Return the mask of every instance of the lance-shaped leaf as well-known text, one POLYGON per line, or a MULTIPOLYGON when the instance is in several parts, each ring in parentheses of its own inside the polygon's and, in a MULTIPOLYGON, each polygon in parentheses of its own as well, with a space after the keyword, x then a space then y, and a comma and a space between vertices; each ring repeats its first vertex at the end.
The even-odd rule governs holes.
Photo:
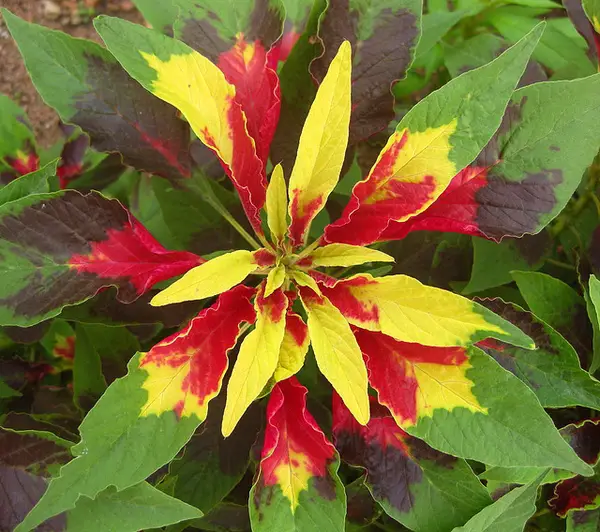
POLYGON ((35 146, 35 138, 27 116, 23 110, 6 95, 0 94, 0 171, 4 170, 5 163, 11 170, 8 175, 16 177, 36 171, 40 165, 35 146))
POLYGON ((72 190, 50 194, 36 194, 0 206, 0 253, 3 258, 0 268, 4 281, 0 290, 0 323, 27 326, 58 314, 63 307, 85 301, 105 287, 114 286, 119 288, 118 297, 122 302, 131 302, 158 282, 183 273, 201 262, 201 258, 186 251, 170 252, 160 245, 138 221, 116 200, 109 200, 94 191, 84 196, 72 190))
POLYGON ((370 385, 378 391, 380 403, 388 407, 399 426, 411 434, 423 439, 434 448, 459 457, 473 459, 492 465, 558 467, 583 474, 589 474, 589 466, 582 462, 559 434, 533 394, 524 384, 476 348, 436 348, 400 342, 380 333, 358 330, 355 333, 368 367, 370 385))
POLYGON ((119 532, 137 532, 141 530, 153 529, 191 519, 198 518, 203 515, 201 511, 187 504, 160 491, 147 482, 143 482, 118 492, 114 487, 110 487, 98 494, 93 500, 84 496, 78 500, 74 509, 68 512, 66 532, 103 532, 109 530, 119 530, 119 532))
POLYGON ((315 293, 307 288, 300 288, 301 300, 308 316, 308 329, 312 346, 319 369, 328 380, 360 424, 367 424, 369 417, 369 404, 367 390, 367 373, 359 347, 348 323, 338 308, 332 304, 330 300, 315 293))
POLYGON ((152 299, 151 304, 155 306, 161 306, 185 301, 203 299, 219 294, 239 284, 251 273, 264 266, 272 265, 274 261, 274 256, 264 248, 255 252, 244 250, 239 250, 216 257, 187 272, 183 277, 158 294, 152 299))
POLYGON ((415 47, 420 34, 421 3, 417 0, 386 0, 382 2, 369 2, 367 6, 359 0, 330 0, 328 8, 320 22, 318 35, 324 46, 324 54, 312 63, 311 71, 319 80, 323 79, 327 69, 342 41, 348 40, 355 51, 352 68, 352 115, 350 125, 350 145, 385 129, 394 116, 394 98, 390 89, 394 82, 403 78, 414 57, 415 47))
POLYGON ((501 127, 480 155, 469 167, 458 174, 444 193, 428 210, 403 224, 387 228, 383 239, 402 238, 408 231, 425 230, 451 231, 499 239, 505 236, 519 236, 530 233, 537 233, 561 211, 578 185, 585 169, 590 165, 600 146, 600 109, 595 98, 600 88, 600 74, 583 79, 535 84, 517 90, 513 96, 501 127), (560 108, 560 113, 551 111, 560 108))
POLYGON ((485 306, 517 326, 531 337, 536 344, 537 350, 527 350, 501 342, 487 340, 479 346, 494 358, 503 367, 518 377, 530 387, 545 408, 559 408, 579 405, 597 410, 600 409, 600 383, 587 372, 581 368, 577 354, 573 347, 556 331, 542 320, 513 303, 505 303, 499 299, 481 301, 485 306))
POLYGON ((291 220, 289 232, 293 245, 299 246, 305 243, 311 223, 326 203, 328 197, 338 181, 343 162, 348 141, 348 129, 351 107, 350 95, 351 53, 350 42, 344 41, 339 48, 336 56, 329 67, 327 74, 320 85, 303 127, 298 147, 298 152, 289 183, 289 212, 291 220))
POLYGON ((332 286, 321 285, 321 289, 351 324, 372 331, 379 331, 398 340, 436 346, 465 346, 490 337, 500 339, 519 346, 531 349, 535 346, 531 339, 516 327, 477 303, 442 289, 425 286, 414 278, 403 275, 393 275, 375 278, 369 274, 360 274, 337 282, 332 286))
POLYGON ((250 494, 250 513, 253 529, 258 532, 276 530, 317 532, 325 530, 334 532, 344 530, 346 500, 343 486, 337 474, 339 459, 335 448, 327 439, 306 407, 306 390, 294 377, 277 384, 271 393, 267 411, 267 427, 256 480, 250 494))
POLYGON ((319 247, 299 263, 303 266, 310 266, 315 268, 324 267, 348 267, 363 264, 369 262, 393 262, 395 258, 378 250, 368 248, 360 246, 355 246, 347 244, 332 244, 319 247))
POLYGON ((255 329, 249 333, 242 343, 227 388, 227 399, 223 416, 222 431, 225 437, 229 436, 248 407, 259 395, 277 368, 279 353, 286 327, 286 314, 288 306, 288 298, 280 288, 268 297, 264 297, 264 285, 260 285, 255 301, 255 308, 257 317, 255 329))
MULTIPOLYGON (((600 457, 600 420, 592 420, 588 419, 577 423, 567 425, 558 431, 582 460, 592 466, 596 465, 600 457)), ((532 481, 545 471, 545 468, 527 467, 490 467, 479 477, 487 480, 511 484, 525 484, 532 481)), ((562 470, 552 469, 543 477, 542 484, 555 483, 559 481, 573 477, 573 473, 562 470)))
POLYGON ((262 233, 259 211, 265 202, 266 180, 263 165, 257 156, 254 143, 247 130, 244 112, 235 100, 236 90, 225 78, 224 74, 210 61, 182 42, 124 20, 102 16, 95 19, 95 26, 110 51, 133 78, 154 95, 179 109, 201 141, 218 155, 238 191, 247 215, 256 232, 262 233))
POLYGON ((15 179, 5 186, 0 189, 0 205, 20 199, 31 194, 36 194, 47 193, 50 189, 48 181, 51 177, 55 176, 58 160, 55 159, 38 170, 22 176, 15 179))
POLYGON ((350 200, 339 220, 326 229, 325 235, 328 242, 341 242, 364 245, 377 241, 388 227, 407 220, 426 210, 448 186, 455 175, 475 159, 499 126, 509 99, 544 28, 539 26, 514 46, 488 65, 464 74, 448 83, 425 98, 410 110, 398 125, 366 178, 354 187, 350 200))
POLYGON ((333 430, 335 446, 344 461, 366 470, 365 483, 372 495, 390 516, 412 530, 419 532, 441 532, 462 524, 486 506, 492 503, 485 488, 465 461, 436 451, 420 440, 411 436, 399 428, 385 407, 379 406, 375 400, 371 400, 372 416, 367 426, 361 426, 357 423, 338 397, 334 394, 333 405, 333 430))
POLYGON ((299 315, 291 311, 291 303, 286 317, 286 326, 284 336, 280 347, 278 364, 273 376, 273 379, 277 382, 284 380, 296 374, 303 366, 310 343, 309 331, 307 326, 299 315))
POLYGON ((522 532, 527 521, 535 513, 538 487, 542 478, 541 474, 529 484, 512 490, 474 516, 463 526, 455 528, 452 532, 522 532))
POLYGON ((136 355, 130 362, 128 375, 115 381, 85 418, 80 428, 81 440, 72 450, 75 458, 61 469, 59 476, 52 480, 46 492, 38 504, 15 531, 24 532, 32 529, 47 519, 73 507, 80 496, 94 497, 109 486, 114 485, 120 491, 141 482, 160 467, 174 458, 206 416, 209 400, 218 394, 227 365, 227 352, 236 344, 240 323, 254 321, 254 311, 249 299, 253 291, 246 287, 240 287, 222 295, 214 306, 206 309, 183 330, 162 341, 148 352, 136 355))
POLYGON ((268 157, 270 145, 278 123, 280 107, 279 80, 276 73, 271 67, 267 54, 282 32, 284 13, 282 4, 276 0, 243 0, 233 3, 225 10, 210 0, 191 1, 187 0, 172 0, 180 9, 180 15, 174 27, 175 36, 218 65, 228 81, 236 87, 235 99, 243 110, 247 119, 248 132, 255 142, 257 154, 264 164, 268 157))
POLYGON ((269 182, 266 195, 266 209, 268 226, 271 233, 271 237, 281 246, 285 238, 288 227, 287 217, 288 203, 286 185, 281 165, 277 164, 272 173, 269 182))
POLYGON ((63 121, 76 124, 90 135, 92 146, 100 151, 116 151, 122 153, 125 164, 170 178, 177 178, 190 175, 189 138, 189 126, 179 118, 175 109, 149 94, 125 72, 108 52, 96 43, 71 37, 63 32, 51 30, 22 20, 5 10, 3 13, 8 27, 16 41, 33 82, 47 104, 56 109, 63 121))

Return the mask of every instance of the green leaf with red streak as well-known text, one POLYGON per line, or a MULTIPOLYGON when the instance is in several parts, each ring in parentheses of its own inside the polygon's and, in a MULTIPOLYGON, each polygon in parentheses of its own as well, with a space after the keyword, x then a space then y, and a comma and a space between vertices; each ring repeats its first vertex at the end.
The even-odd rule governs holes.
POLYGON ((352 111, 349 143, 353 144, 385 129, 394 117, 394 98, 391 92, 391 87, 395 81, 403 79, 413 59, 416 45, 420 35, 421 0, 379 0, 366 2, 359 0, 329 0, 329 5, 319 25, 318 37, 323 41, 324 54, 312 63, 311 72, 321 81, 343 40, 351 41, 354 54, 352 69, 352 111))
POLYGON ((8 181, 15 177, 27 174, 38 169, 39 165, 39 159, 37 155, 35 138, 27 116, 23 110, 6 95, 0 94, 0 183, 8 181))
POLYGON ((80 428, 81 440, 72 450, 75 458, 61 469, 60 476, 52 480, 45 495, 14 532, 24 532, 32 529, 50 517, 72 508, 80 496, 94 497, 109 486, 114 485, 120 491, 141 482, 159 468, 173 459, 206 417, 209 402, 219 391, 228 364, 227 353, 236 344, 241 323, 254 321, 254 311, 249 299, 253 292, 250 288, 240 286, 221 295, 215 304, 201 312, 185 329, 166 338, 146 353, 139 353, 130 361, 128 374, 111 385, 84 420, 80 428))
MULTIPOLYGON (((511 95, 544 28, 539 26, 518 43, 488 65, 464 74, 448 83, 422 100, 409 111, 400 122, 365 179, 354 187, 350 200, 339 219, 325 229, 326 241, 366 245, 377 241, 397 238, 396 233, 406 234, 406 225, 419 214, 431 210, 433 203, 449 186, 456 175, 476 158, 498 128, 511 95)), ((454 229, 449 225, 445 231, 454 229)))
POLYGON ((480 344, 481 348, 490 355, 502 366, 527 384, 536 395, 544 408, 561 408, 579 405, 600 411, 600 383, 586 371, 581 368, 576 352, 563 336, 538 317, 512 303, 506 303, 499 299, 480 301, 483 305, 524 331, 535 341, 537 350, 527 350, 494 340, 488 340, 480 344))
POLYGON ((130 77, 104 48, 93 42, 74 38, 64 33, 26 22, 6 11, 2 10, 6 23, 24 58, 27 69, 37 89, 47 104, 56 109, 63 121, 76 124, 90 135, 92 146, 100 151, 116 151, 122 154, 125 163, 139 169, 174 179, 190 175, 189 141, 190 137, 188 124, 179 119, 174 108, 151 95, 130 77))
POLYGON ((477 460, 491 465, 557 467, 583 474, 589 474, 589 467, 581 461, 561 437, 533 394, 521 381, 500 367, 493 359, 476 348, 435 348, 400 342, 382 334, 356 329, 355 334, 366 362, 371 386, 377 390, 380 403, 388 407, 399 426, 410 434, 424 440, 433 448, 459 457, 477 460))
POLYGON ((327 440, 306 407, 306 390, 294 377, 278 383, 272 391, 267 409, 267 425, 260 463, 255 483, 250 493, 250 512, 252 527, 255 532, 278 530, 305 532, 344 531, 346 500, 343 486, 337 474, 339 458, 334 446, 327 440))
POLYGON ((336 394, 333 403, 333 423, 334 443, 344 461, 366 470, 365 482, 371 493, 389 515, 410 529, 419 532, 442 532, 464 523, 492 501, 485 488, 465 461, 435 450, 419 439, 411 436, 399 428, 387 409, 377 404, 376 400, 371 400, 371 419, 365 427, 359 425, 336 394))
POLYGON ((498 239, 504 236, 519 236, 540 231, 562 210, 578 185, 585 169, 592 161, 600 146, 600 108, 595 97, 600 89, 600 74, 583 79, 535 84, 517 90, 512 97, 500 128, 472 164, 455 176, 450 185, 435 203, 426 211, 383 234, 389 238, 400 238, 410 231, 425 230, 452 231, 498 239))
POLYGON ((71 190, 50 194, 33 195, 0 206, 0 253, 3 258, 0 268, 4 281, 0 290, 0 324, 28 326, 58 314, 63 307, 85 301, 105 287, 114 286, 119 288, 119 300, 130 303, 158 282, 183 273, 200 263, 203 259, 187 252, 170 252, 163 248, 131 214, 116 200, 109 200, 94 191, 84 196, 71 190))

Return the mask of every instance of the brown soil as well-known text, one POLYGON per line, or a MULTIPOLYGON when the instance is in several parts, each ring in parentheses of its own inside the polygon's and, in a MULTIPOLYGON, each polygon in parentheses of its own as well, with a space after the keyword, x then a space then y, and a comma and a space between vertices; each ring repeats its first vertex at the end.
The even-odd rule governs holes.
MULTIPOLYGON (((26 20, 64 31, 76 37, 100 41, 92 25, 92 18, 99 14, 106 13, 138 22, 143 20, 130 0, 0 0, 0 6, 5 7, 15 14, 26 20)), ((52 109, 45 105, 32 84, 17 48, 0 17, 0 92, 10 96, 25 109, 33 125, 39 145, 43 147, 50 146, 59 139, 61 135, 58 125, 58 117, 52 109)))

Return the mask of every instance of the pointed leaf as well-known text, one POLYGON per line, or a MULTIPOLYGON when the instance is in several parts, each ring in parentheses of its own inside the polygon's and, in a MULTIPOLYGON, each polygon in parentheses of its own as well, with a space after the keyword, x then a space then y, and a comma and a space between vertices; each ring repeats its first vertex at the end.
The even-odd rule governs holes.
POLYGON ((160 245, 136 219, 116 200, 109 200, 97 192, 84 195, 72 190, 50 194, 36 194, 0 206, 0 253, 4 259, 0 268, 4 281, 0 290, 0 323, 24 326, 31 325, 58 314, 63 307, 85 301, 105 287, 114 286, 119 288, 118 297, 122 302, 132 302, 158 282, 183 273, 202 262, 202 258, 187 252, 170 252, 160 245))
POLYGON ((10 174, 16 177, 36 171, 39 166, 39 158, 36 152, 34 134, 26 114, 9 96, 0 93, 0 170, 4 170, 4 162, 11 168, 10 174))
POLYGON ((415 279, 401 274, 375 278, 368 274, 359 274, 348 279, 339 281, 333 287, 321 286, 322 291, 342 313, 351 324, 372 331, 380 331, 399 340, 435 346, 466 346, 489 337, 501 339, 512 344, 531 349, 534 345, 531 339, 512 324, 497 316, 479 304, 447 291, 423 285, 415 279))
POLYGON ((387 254, 377 250, 359 246, 355 246, 347 244, 332 244, 319 247, 304 259, 302 261, 302 266, 309 265, 314 268, 325 267, 348 267, 363 264, 369 262, 393 262, 394 258, 387 254))
POLYGON ((56 174, 57 160, 54 160, 38 170, 19 177, 0 189, 0 205, 20 199, 30 194, 45 193, 49 192, 49 186, 48 179, 56 174))
POLYGON ((72 450, 75 458, 61 469, 60 476, 53 479, 41 500, 16 530, 23 532, 34 528, 48 518, 74 507, 80 496, 95 498, 97 494, 112 484, 120 491, 141 482, 160 467, 174 458, 206 416, 209 401, 218 394, 227 365, 227 353, 236 343, 241 322, 251 322, 255 316, 249 300, 253 290, 241 287, 222 295, 213 307, 207 308, 182 331, 167 338, 152 348, 149 352, 136 355, 130 362, 128 375, 115 381, 85 418, 80 428, 81 440, 72 450))
POLYGON ((57 110, 63 121, 79 125, 90 136, 93 147, 100 151, 121 152, 125 163, 133 167, 171 178, 178 178, 190 175, 189 138, 189 126, 179 118, 174 108, 153 97, 140 87, 119 65, 105 49, 93 42, 74 38, 64 33, 26 22, 4 10, 5 21, 24 58, 28 70, 36 87, 46 102, 57 110))
POLYGON ((253 141, 247 131, 245 115, 235 99, 236 90, 225 78, 222 72, 213 64, 184 43, 124 20, 102 16, 95 19, 95 26, 110 51, 133 78, 154 95, 179 109, 201 141, 218 155, 237 189, 250 222, 258 233, 262 232, 259 212, 265 201, 266 181, 263 165, 257 156, 253 141))
POLYGON ((463 526, 455 528, 452 532, 522 532, 528 519, 535 513, 537 492, 542 476, 540 476, 535 480, 527 485, 512 490, 476 515, 463 526))
POLYGON ((367 426, 363 427, 356 422, 337 395, 334 395, 333 410, 333 426, 334 442, 344 461, 366 470, 365 482, 372 495, 390 516, 412 530, 419 532, 441 532, 463 523, 492 502, 485 488, 465 461, 436 451, 420 440, 411 436, 399 428, 387 410, 375 401, 371 401, 373 415, 367 426))
POLYGON ((589 467, 580 460, 559 434, 531 391, 521 382, 476 348, 436 348, 400 342, 380 333, 358 330, 356 335, 368 367, 370 384, 378 391, 380 403, 388 407, 399 426, 411 434, 423 439, 434 448, 462 458, 474 459, 491 465, 557 467, 589 475, 589 467))
POLYGON ((302 303, 308 315, 308 329, 312 346, 319 369, 332 385, 359 423, 363 425, 367 423, 369 418, 369 405, 367 391, 367 375, 366 370, 359 347, 349 325, 340 311, 325 297, 321 297, 310 290, 302 287, 300 293, 302 303))
POLYGON ((328 531, 339 532, 344 531, 345 505, 345 495, 343 486, 337 474, 339 460, 336 450, 327 439, 306 407, 306 390, 294 377, 277 384, 271 393, 267 411, 267 427, 256 480, 250 494, 250 515, 253 529, 257 532, 276 530, 316 532, 328 531))
POLYGON ((271 236, 280 246, 283 241, 288 228, 287 217, 288 203, 286 185, 281 165, 277 164, 273 170, 268 186, 266 196, 266 208, 268 225, 271 233, 271 236))
POLYGON ((273 292, 281 287, 285 281, 286 275, 286 269, 284 265, 280 264, 271 269, 268 274, 266 283, 264 296, 266 297, 270 296, 273 292))
POLYGON ((187 520, 202 517, 201 511, 160 491, 145 481, 118 492, 114 487, 110 487, 98 494, 94 500, 84 496, 77 501, 75 508, 68 513, 66 532, 104 532, 108 530, 119 530, 119 532, 136 532, 143 529, 157 528, 187 520))
POLYGON ((307 287, 317 294, 321 296, 321 291, 315 279, 310 275, 300 270, 291 269, 286 272, 292 280, 298 285, 303 287, 307 287))
POLYGON ((348 141, 348 127, 351 106, 350 95, 351 46, 346 40, 339 48, 338 52, 318 90, 303 127, 298 147, 298 153, 289 182, 289 212, 291 220, 289 232, 293 245, 299 246, 305 243, 308 231, 313 220, 325 204, 329 195, 338 181, 348 141))
POLYGON ((255 142, 257 156, 265 164, 269 154, 269 149, 279 119, 280 103, 279 83, 269 51, 282 32, 284 13, 283 7, 278 0, 257 1, 243 0, 231 4, 228 9, 221 9, 219 4, 209 0, 192 1, 188 0, 172 0, 180 9, 180 16, 174 27, 175 36, 215 63, 224 74, 226 79, 236 88, 235 100, 241 107, 247 119, 248 132, 255 142))
POLYGON ((278 365, 272 378, 277 382, 287 379, 297 373, 303 366, 310 343, 310 338, 307 326, 299 315, 292 312, 289 306, 286 320, 286 327, 283 339, 280 347, 278 365))
POLYGON ((590 165, 600 146, 600 112, 595 97, 600 89, 600 74, 583 79, 535 84, 518 90, 513 95, 501 127, 476 160, 467 168, 457 175, 441 197, 427 211, 403 224, 388 228, 383 238, 402 238, 409 231, 431 230, 452 231, 498 239, 504 236, 519 236, 540 231, 561 211, 577 187, 586 168, 590 165), (559 105, 560 113, 552 112, 559 105))
POLYGON ((426 210, 448 186, 454 176, 474 159, 490 139, 499 125, 508 101, 543 30, 543 26, 539 26, 522 40, 488 65, 462 75, 431 94, 412 108, 400 122, 366 178, 355 186, 351 198, 340 219, 326 229, 325 235, 328 242, 341 242, 364 245, 380 240, 388 227, 407 220, 426 210), (477 128, 472 128, 476 120, 477 128))
POLYGON ((596 410, 600 409, 600 383, 580 366, 576 351, 561 335, 542 320, 513 303, 505 303, 499 299, 481 301, 485 306, 526 332, 535 342, 537 350, 527 350, 496 341, 485 341, 479 346, 495 359, 499 364, 525 382, 536 395, 544 408, 559 408, 580 405, 596 410))
POLYGON ((320 22, 318 36, 323 40, 324 54, 311 64, 311 71, 319 80, 323 79, 327 69, 342 41, 348 40, 355 51, 352 68, 352 115, 350 125, 350 145, 367 138, 385 128, 394 117, 394 99, 390 89, 394 82, 404 78, 414 56, 416 44, 420 33, 421 3, 417 0, 391 0, 363 2, 359 0, 330 0, 328 8, 320 22))
POLYGON ((260 286, 255 302, 255 308, 257 316, 256 326, 243 341, 227 387, 227 400, 223 416, 222 431, 225 437, 229 436, 248 407, 259 395, 275 371, 285 330, 288 299, 281 288, 268 297, 264 297, 264 285, 260 286))
POLYGON ((221 255, 190 270, 180 279, 154 297, 150 303, 155 306, 161 306, 185 301, 202 299, 217 295, 239 284, 251 273, 263 266, 263 257, 267 257, 267 263, 271 255, 264 249, 256 252, 252 252, 245 250, 239 250, 221 255))

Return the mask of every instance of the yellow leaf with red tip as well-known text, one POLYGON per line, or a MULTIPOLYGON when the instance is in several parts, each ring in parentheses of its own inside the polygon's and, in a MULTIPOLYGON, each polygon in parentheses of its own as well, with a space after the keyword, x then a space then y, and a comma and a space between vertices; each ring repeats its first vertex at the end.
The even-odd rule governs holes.
POLYGON ((161 306, 186 301, 203 299, 217 295, 229 289, 243 281, 248 275, 261 267, 271 265, 274 261, 274 256, 262 249, 255 252, 240 250, 221 255, 190 270, 180 279, 167 288, 156 295, 151 301, 152 306, 161 306))
POLYGON ((277 164, 273 171, 267 188, 266 203, 267 221, 273 240, 280 244, 283 242, 288 227, 287 218, 287 210, 288 210, 286 185, 281 164, 277 164))
POLYGON ((274 380, 278 382, 286 379, 297 373, 302 367, 310 344, 310 340, 307 327, 300 316, 294 313, 288 312, 284 337, 280 349, 278 365, 274 375, 274 380))
POLYGON ((322 374, 327 378, 359 423, 366 424, 369 419, 369 409, 367 373, 360 349, 348 323, 340 311, 325 297, 321 297, 306 289, 301 289, 300 294, 302 303, 308 315, 308 328, 311 342, 318 366, 322 374))
POLYGON ((308 256, 305 261, 311 261, 311 266, 316 268, 321 267, 348 267, 363 264, 369 262, 394 262, 394 258, 383 252, 365 247, 346 244, 332 244, 319 247, 308 256))
POLYGON ((257 314, 256 327, 248 335, 241 344, 238 357, 234 367, 228 384, 226 404, 223 416, 222 427, 222 433, 226 437, 232 433, 240 419, 248 407, 259 395, 277 368, 279 354, 285 331, 288 300, 282 290, 278 290, 268 297, 263 296, 264 286, 261 287, 255 301, 255 307, 257 314))
POLYGON ((298 152, 289 183, 289 211, 291 222, 289 231, 292 242, 295 246, 302 245, 305 241, 311 222, 323 207, 329 195, 337 183, 343 162, 348 141, 348 131, 351 107, 351 47, 349 41, 344 41, 332 62, 326 75, 318 90, 304 125, 299 143, 298 152))

